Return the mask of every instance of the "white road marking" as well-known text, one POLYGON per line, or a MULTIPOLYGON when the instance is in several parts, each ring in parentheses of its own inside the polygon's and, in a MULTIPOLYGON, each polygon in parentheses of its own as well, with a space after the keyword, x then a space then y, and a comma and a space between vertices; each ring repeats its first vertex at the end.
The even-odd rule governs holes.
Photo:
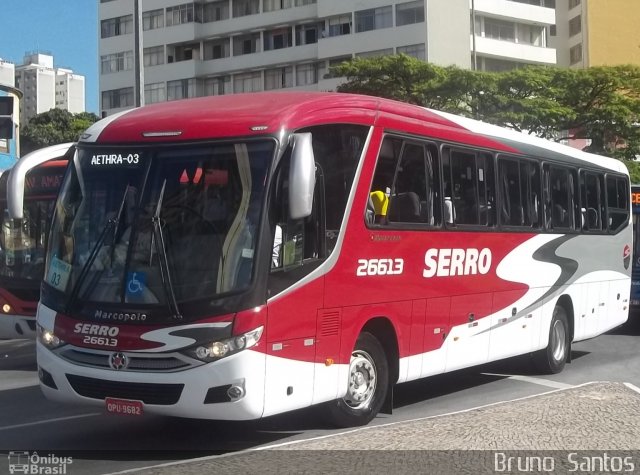
POLYGON ((526 382, 543 386, 548 387, 559 389, 567 389, 572 388, 577 386, 564 383, 541 378, 532 377, 520 375, 514 375, 494 373, 481 373, 489 376, 497 376, 519 381, 526 382))
POLYGON ((640 388, 636 386, 631 383, 625 382, 624 385, 630 389, 640 394, 640 388))
POLYGON ((18 424, 7 426, 0 427, 0 431, 23 428, 37 425, 76 419, 98 416, 102 415, 102 413, 86 413, 88 414, 83 414, 71 416, 56 418, 42 420, 28 423, 18 424))

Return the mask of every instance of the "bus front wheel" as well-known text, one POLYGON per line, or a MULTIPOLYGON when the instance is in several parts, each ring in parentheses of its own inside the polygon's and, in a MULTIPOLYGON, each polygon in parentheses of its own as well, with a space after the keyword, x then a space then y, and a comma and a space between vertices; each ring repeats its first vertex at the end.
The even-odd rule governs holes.
POLYGON ((389 377, 388 362, 383 348, 377 338, 370 333, 364 331, 358 338, 350 359, 349 370, 349 379, 347 393, 344 397, 331 402, 329 406, 329 414, 331 422, 338 427, 349 427, 365 425, 375 417, 383 405, 388 391, 389 377))
POLYGON ((557 304, 554 309, 549 332, 549 342, 546 348, 534 353, 534 363, 539 371, 548 374, 555 374, 562 371, 568 359, 570 348, 570 335, 568 319, 565 309, 557 304))

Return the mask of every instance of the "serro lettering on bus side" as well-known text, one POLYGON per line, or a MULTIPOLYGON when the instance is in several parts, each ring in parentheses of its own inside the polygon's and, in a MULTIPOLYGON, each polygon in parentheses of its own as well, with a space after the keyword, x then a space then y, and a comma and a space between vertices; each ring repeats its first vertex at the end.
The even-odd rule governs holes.
POLYGON ((430 278, 435 276, 440 277, 445 277, 461 275, 487 274, 491 268, 492 256, 490 249, 484 248, 480 250, 473 248, 462 249, 456 248, 436 249, 432 248, 425 251, 423 277, 430 278))

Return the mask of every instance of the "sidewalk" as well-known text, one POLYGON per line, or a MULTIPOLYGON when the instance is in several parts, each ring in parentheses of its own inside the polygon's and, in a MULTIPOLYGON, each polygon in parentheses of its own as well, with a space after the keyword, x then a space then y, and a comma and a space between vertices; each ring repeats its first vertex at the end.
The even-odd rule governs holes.
POLYGON ((332 473, 358 474, 387 473, 492 473, 547 472, 550 467, 553 473, 580 473, 611 472, 640 473, 640 394, 636 388, 620 383, 601 382, 588 384, 513 401, 495 404, 463 412, 411 421, 364 427, 312 440, 291 442, 256 450, 145 469, 137 473, 160 475, 179 473, 183 475, 213 473, 219 474, 234 473, 278 474, 289 473, 323 474, 332 473))

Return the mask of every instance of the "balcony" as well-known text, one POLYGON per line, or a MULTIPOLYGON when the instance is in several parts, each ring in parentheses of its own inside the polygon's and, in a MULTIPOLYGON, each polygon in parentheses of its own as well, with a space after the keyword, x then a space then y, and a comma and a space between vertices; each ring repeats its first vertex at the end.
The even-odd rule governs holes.
MULTIPOLYGON (((548 48, 513 42, 481 37, 476 37, 476 50, 477 54, 490 57, 530 63, 549 64, 556 64, 556 50, 553 48, 548 48)), ((470 48, 474 39, 470 38, 470 48)))
POLYGON ((475 0, 475 12, 476 16, 480 15, 512 21, 543 25, 551 25, 556 23, 554 8, 549 8, 505 0, 475 0))

